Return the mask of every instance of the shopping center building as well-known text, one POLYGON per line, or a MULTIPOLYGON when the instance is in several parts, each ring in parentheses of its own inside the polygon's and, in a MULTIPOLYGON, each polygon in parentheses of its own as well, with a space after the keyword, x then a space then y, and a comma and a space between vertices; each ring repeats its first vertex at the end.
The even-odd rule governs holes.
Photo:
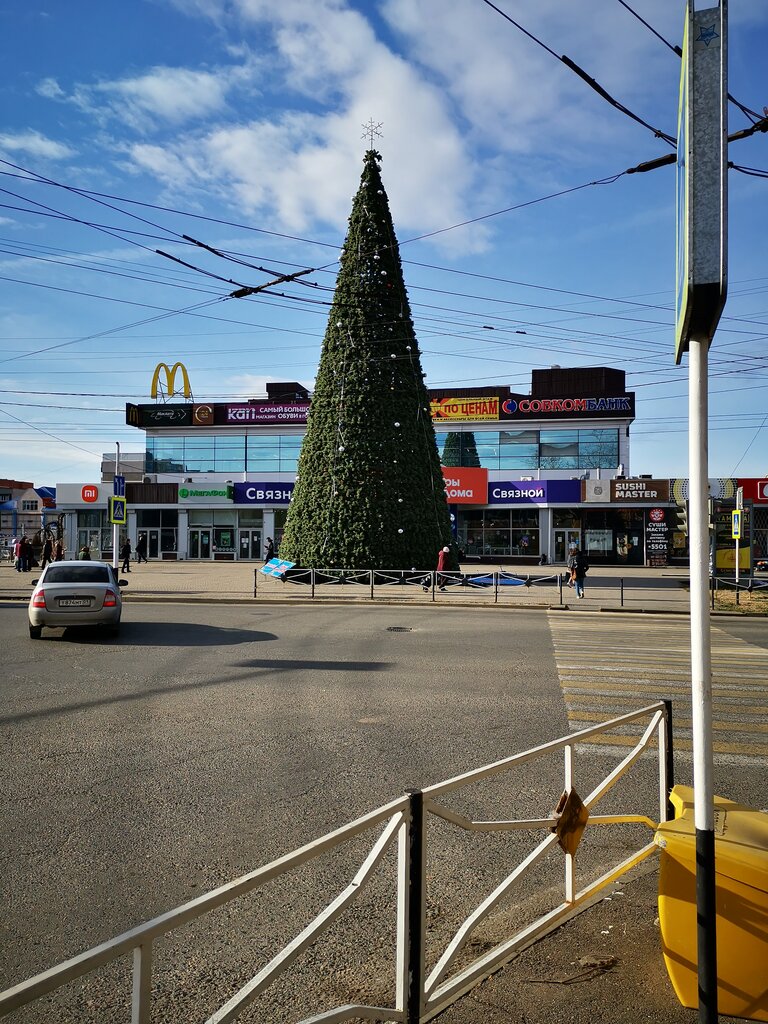
MULTIPOLYGON (((631 476, 630 429, 635 417, 635 395, 626 391, 624 371, 605 367, 569 369, 533 370, 530 394, 516 394, 505 386, 430 391, 432 415, 458 544, 468 559, 497 564, 563 562, 574 545, 585 549, 594 564, 668 565, 687 562, 686 502, 688 481, 631 476)), ((126 423, 145 433, 144 452, 122 457, 119 472, 126 477, 127 533, 134 546, 140 533, 147 535, 150 558, 209 560, 259 560, 267 536, 279 544, 293 487, 312 396, 298 383, 267 384, 267 398, 219 403, 195 403, 185 381, 186 401, 174 401, 173 373, 168 370, 167 400, 126 407, 126 423)), ((107 510, 116 461, 105 457, 100 481, 57 485, 57 511, 66 513, 68 550, 87 544, 106 555, 113 540, 107 510)), ((740 561, 748 568, 750 558, 765 557, 768 549, 768 481, 721 480, 710 483, 722 518, 735 500, 737 486, 744 485, 746 526, 740 561)), ((727 567, 729 539, 723 536, 723 567, 727 567)))

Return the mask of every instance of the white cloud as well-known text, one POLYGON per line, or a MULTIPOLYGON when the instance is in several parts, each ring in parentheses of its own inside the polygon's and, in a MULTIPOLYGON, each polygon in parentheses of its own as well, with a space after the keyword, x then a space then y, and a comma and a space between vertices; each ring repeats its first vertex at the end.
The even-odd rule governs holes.
POLYGON ((41 96, 52 99, 63 99, 66 95, 55 78, 50 77, 40 81, 36 87, 36 92, 41 96))
POLYGON ((91 91, 106 97, 116 112, 121 110, 134 117, 140 118, 147 115, 176 125, 193 118, 206 117, 223 109, 230 82, 225 76, 208 72, 179 68, 157 67, 141 76, 116 81, 100 83, 91 91))
POLYGON ((75 151, 68 146, 50 139, 38 132, 30 129, 24 132, 0 134, 0 150, 5 150, 11 152, 23 152, 38 157, 49 159, 67 159, 75 155, 75 151))

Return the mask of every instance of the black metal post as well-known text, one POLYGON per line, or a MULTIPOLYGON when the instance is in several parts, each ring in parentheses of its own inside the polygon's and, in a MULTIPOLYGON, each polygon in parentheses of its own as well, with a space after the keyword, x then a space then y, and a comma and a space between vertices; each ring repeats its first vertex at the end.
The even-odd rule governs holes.
POLYGON ((498 603, 499 585, 499 572, 494 571, 493 575, 494 581, 494 603, 498 603))
POLYGON ((370 596, 373 601, 374 598, 374 588, 375 570, 371 569, 370 572, 370 596))
POLYGON ((699 1007, 698 1018, 700 1024, 718 1024, 718 1004, 716 950, 716 892, 715 869, 715 830, 696 828, 696 872, 697 918, 698 984, 699 1007))
MULTIPOLYGON (((672 701, 666 698, 664 702, 666 710, 665 721, 666 755, 667 795, 669 796, 674 786, 674 757, 673 734, 672 701)), ((674 817, 675 810, 670 800, 668 800, 667 810, 668 820, 672 820, 674 817)))
POLYGON ((624 579, 623 576, 620 580, 620 605, 622 609, 624 606, 624 579))
POLYGON ((559 595, 559 602, 561 606, 563 603, 563 585, 562 574, 558 573, 559 595))
POLYGON ((313 567, 310 571, 311 577, 311 598, 314 598, 315 594, 315 571, 313 567))
POLYGON ((423 805, 423 793, 419 790, 410 790, 408 794, 410 809, 408 899, 408 987, 406 995, 405 1024, 420 1024, 424 987, 425 949, 425 869, 426 865, 423 805))
POLYGON ((436 571, 432 571, 432 601, 435 602, 436 598, 436 585, 437 575, 436 571))
POLYGON ((253 598, 257 598, 257 586, 258 574, 259 570, 255 569, 254 570, 253 598))

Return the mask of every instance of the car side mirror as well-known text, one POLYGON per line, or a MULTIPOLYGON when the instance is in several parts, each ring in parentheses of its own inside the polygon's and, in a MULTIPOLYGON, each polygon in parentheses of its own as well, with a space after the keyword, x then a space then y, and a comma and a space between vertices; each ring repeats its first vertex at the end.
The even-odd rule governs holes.
POLYGON ((118 586, 121 588, 125 587, 129 585, 129 581, 128 581, 124 579, 120 579, 119 581, 118 579, 118 586))
POLYGON ((30 584, 31 586, 35 586, 38 584, 39 580, 38 578, 30 580, 30 584))

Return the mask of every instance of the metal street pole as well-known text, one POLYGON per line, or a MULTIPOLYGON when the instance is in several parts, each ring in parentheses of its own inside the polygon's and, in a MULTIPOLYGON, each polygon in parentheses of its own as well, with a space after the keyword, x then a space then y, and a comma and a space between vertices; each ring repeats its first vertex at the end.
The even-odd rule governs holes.
MULTIPOLYGON (((112 530, 113 562, 113 568, 118 571, 119 565, 119 525, 114 522, 112 530)), ((115 464, 114 477, 119 476, 120 460, 120 444, 116 441, 116 460, 115 464)))
POLYGON ((714 800, 711 657, 710 643, 709 574, 710 547, 708 501, 708 359, 709 337, 691 338, 689 345, 689 501, 691 658, 694 808, 696 840, 697 941, 698 957, 699 1015, 700 1024, 715 1024, 718 1020, 717 995, 714 800))

